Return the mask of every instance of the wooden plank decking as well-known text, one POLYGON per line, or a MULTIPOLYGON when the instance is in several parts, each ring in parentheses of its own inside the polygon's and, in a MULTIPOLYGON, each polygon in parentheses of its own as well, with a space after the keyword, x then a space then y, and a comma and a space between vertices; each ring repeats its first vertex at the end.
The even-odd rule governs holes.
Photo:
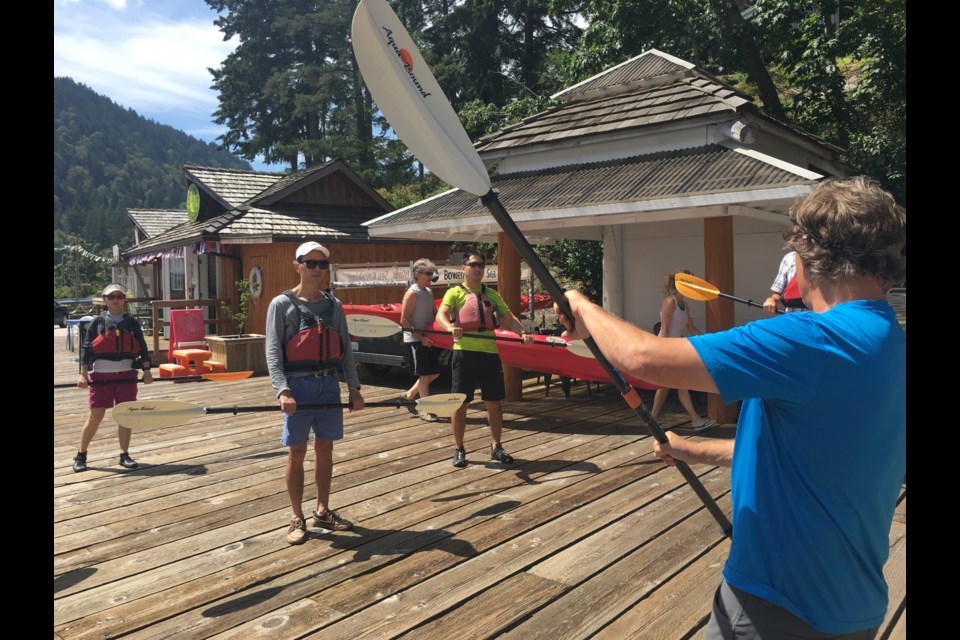
MULTIPOLYGON (((590 396, 581 384, 565 399, 556 383, 548 398, 534 377, 525 381, 524 402, 505 403, 505 446, 518 462, 507 470, 484 459, 489 439, 479 402, 468 415, 468 468, 452 468, 450 424, 423 422, 396 408, 374 408, 346 417, 345 439, 336 445, 332 505, 357 524, 354 532, 327 534, 313 530, 306 544, 289 547, 283 538, 290 513, 284 483, 285 448, 279 444, 279 414, 211 415, 177 427, 136 430, 130 452, 143 466, 126 472, 117 465, 116 427, 108 414, 89 451, 89 471, 76 475, 70 467, 86 412, 86 392, 67 389, 54 391, 54 636, 60 638, 452 638, 700 638, 729 544, 677 471, 653 459, 648 433, 609 385, 590 396)), ((239 382, 163 383, 140 387, 140 398, 177 399, 212 406, 274 403, 270 381, 262 377, 239 382)), ((893 527, 887 572, 891 602, 881 637, 905 638, 905 488, 893 527)), ((725 468, 693 467, 723 509, 729 512, 729 473, 725 468)), ((76 368, 64 346, 64 330, 54 330, 54 382, 74 381, 76 368)), ((398 375, 381 382, 363 377, 366 400, 392 400, 407 379, 398 375)), ((664 414, 663 421, 683 433, 682 414, 664 414)), ((732 437, 735 428, 724 425, 700 437, 732 437)), ((304 498, 308 507, 315 496, 308 480, 304 498)))

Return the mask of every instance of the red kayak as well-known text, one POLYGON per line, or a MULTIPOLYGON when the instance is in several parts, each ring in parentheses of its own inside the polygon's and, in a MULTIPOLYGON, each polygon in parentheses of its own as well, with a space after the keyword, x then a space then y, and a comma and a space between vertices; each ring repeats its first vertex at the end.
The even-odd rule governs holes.
MULTIPOLYGON (((402 303, 386 303, 384 304, 373 304, 369 305, 347 304, 343 305, 346 315, 355 314, 374 315, 386 318, 399 324, 401 316, 402 307, 402 303)), ((534 303, 535 309, 542 309, 552 306, 552 298, 547 294, 534 294, 534 303)), ((521 294, 521 308, 522 312, 526 312, 528 308, 529 295, 525 294, 521 294)), ((437 308, 441 305, 442 300, 438 298, 434 301, 437 308)))
MULTIPOLYGON (((535 344, 527 345, 517 342, 502 340, 496 341, 502 364, 526 370, 556 375, 570 378, 600 382, 610 382, 610 378, 595 359, 574 355, 565 348, 551 345, 548 341, 549 336, 533 335, 535 344)), ((435 346, 447 349, 453 349, 453 340, 449 334, 430 334, 435 346)), ((628 382, 635 388, 653 390, 659 388, 645 381, 624 374, 628 382)), ((498 328, 495 332, 498 337, 519 340, 519 334, 498 328)), ((428 328, 438 330, 439 326, 435 323, 428 328)))
MULTIPOLYGON (((402 308, 402 303, 388 303, 384 304, 361 305, 353 304, 344 304, 343 307, 346 315, 356 314, 371 315, 379 316, 400 324, 402 308)), ((438 298, 435 303, 438 309, 442 301, 438 298)))

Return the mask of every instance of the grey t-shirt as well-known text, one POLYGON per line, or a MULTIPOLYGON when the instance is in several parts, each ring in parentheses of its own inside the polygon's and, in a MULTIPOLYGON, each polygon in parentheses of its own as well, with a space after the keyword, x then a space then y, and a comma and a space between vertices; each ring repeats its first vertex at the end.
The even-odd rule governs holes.
MULTIPOLYGON (((408 289, 408 291, 413 291, 417 296, 414 310, 411 321, 415 329, 422 329, 435 320, 437 309, 433 295, 429 288, 424 289, 413 283, 408 289)), ((404 331, 402 340, 406 343, 414 343, 420 341, 409 331, 404 331)))
MULTIPOLYGON (((266 329, 266 360, 272 384, 278 397, 284 390, 290 390, 286 378, 309 375, 309 372, 284 372, 283 367, 284 346, 300 329, 300 312, 287 295, 281 293, 272 300, 267 310, 266 329)), ((345 356, 341 364, 348 389, 358 389, 360 385, 352 350, 344 312, 341 302, 330 294, 321 301, 303 304, 317 317, 329 317, 332 304, 332 326, 341 337, 345 356)))

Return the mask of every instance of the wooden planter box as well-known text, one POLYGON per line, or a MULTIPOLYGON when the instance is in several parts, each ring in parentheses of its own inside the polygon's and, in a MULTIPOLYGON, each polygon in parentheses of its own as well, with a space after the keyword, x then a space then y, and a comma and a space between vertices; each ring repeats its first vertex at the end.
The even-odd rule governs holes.
POLYGON ((253 370, 253 375, 264 375, 268 374, 265 351, 265 335, 257 334, 245 334, 229 336, 208 335, 204 338, 211 353, 211 359, 224 364, 228 372, 253 370))

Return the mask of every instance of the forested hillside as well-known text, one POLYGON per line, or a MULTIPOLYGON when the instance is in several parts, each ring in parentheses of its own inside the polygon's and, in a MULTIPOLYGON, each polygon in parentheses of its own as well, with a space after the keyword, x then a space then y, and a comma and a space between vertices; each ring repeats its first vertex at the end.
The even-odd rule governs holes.
POLYGON ((85 248, 101 253, 116 243, 125 248, 133 242, 132 226, 126 214, 127 208, 175 208, 184 206, 185 194, 181 171, 183 164, 250 169, 249 163, 171 127, 145 118, 69 78, 59 77, 54 80, 54 247, 73 242, 70 236, 79 234, 85 248))

